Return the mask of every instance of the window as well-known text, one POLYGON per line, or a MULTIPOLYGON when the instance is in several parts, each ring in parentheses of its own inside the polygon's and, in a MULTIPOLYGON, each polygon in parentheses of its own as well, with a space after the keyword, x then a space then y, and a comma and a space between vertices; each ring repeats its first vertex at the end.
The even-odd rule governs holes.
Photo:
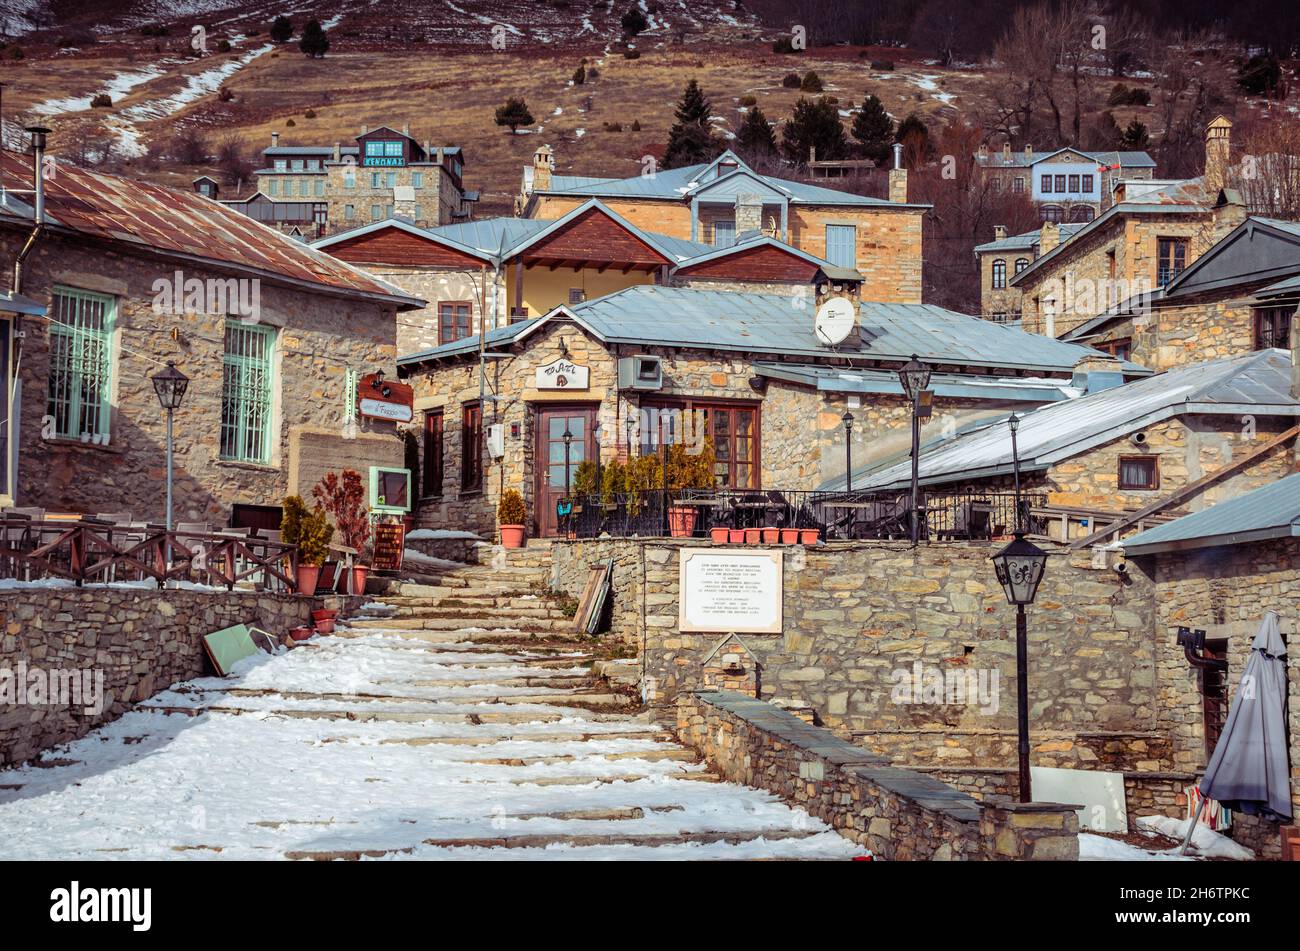
POLYGON ((1029 266, 1029 259, 1025 258, 1019 258, 1015 260, 1014 267, 1014 274, 1018 275, 1029 266))
POLYGON ((298 181, 298 195, 304 197, 309 195, 311 183, 309 179, 304 178, 298 181))
POLYGON ((586 299, 585 290, 581 288, 569 288, 568 301, 571 305, 583 303, 586 299))
POLYGON ((346 189, 354 189, 356 186, 356 175, 354 169, 348 168, 350 169, 345 170, 343 177, 343 184, 346 189))
POLYGON ((1041 212, 1043 221, 1048 222, 1058 222, 1062 221, 1063 213, 1061 206, 1052 204, 1042 205, 1041 212))
MULTIPOLYGON (((760 475, 759 408, 756 404, 740 403, 726 404, 689 403, 655 407, 665 412, 659 418, 658 430, 663 434, 680 428, 689 438, 693 426, 703 424, 705 438, 711 442, 715 455, 715 478, 719 486, 734 488, 758 488, 760 475)), ((658 451, 660 436, 648 427, 642 427, 641 454, 658 451)))
POLYGON ((53 318, 50 324, 50 342, 47 415, 53 418, 55 435, 62 438, 108 437, 110 430, 111 345, 116 308, 115 297, 65 288, 56 288, 53 295, 53 318))
POLYGON ((274 162, 274 169, 277 171, 286 171, 288 166, 286 159, 276 159, 274 162))
POLYGON ((1045 174, 1041 176, 1040 187, 1040 191, 1045 194, 1050 194, 1053 190, 1052 186, 1053 180, 1052 176, 1049 174, 1045 174))
POLYGON ((1077 174, 1072 174, 1068 176, 1068 191, 1071 193, 1078 193, 1080 190, 1080 176, 1077 174))
POLYGON ((439 324, 438 328, 439 344, 450 343, 471 336, 472 332, 471 319, 471 304, 467 302, 442 302, 438 304, 439 324))
POLYGON ((369 472, 370 478, 369 505, 372 511, 393 514, 409 512, 411 508, 411 472, 407 469, 393 469, 371 466, 369 472))
POLYGON ((423 217, 423 208, 419 205, 414 205, 412 208, 412 216, 414 220, 421 220, 423 217))
POLYGON ((423 173, 418 171, 412 173, 412 187, 417 188, 423 188, 423 173))
POLYGON ((1158 238, 1157 286, 1164 287, 1174 280, 1185 269, 1186 263, 1187 240, 1183 238, 1158 238))
POLYGON ((1130 360, 1132 352, 1132 342, 1131 338, 1126 337, 1111 341, 1101 342, 1094 344, 1097 349, 1104 351, 1121 360, 1130 360))
POLYGON ((991 316, 992 321, 998 323, 1005 323, 1007 319, 1007 314, 1004 312, 994 312, 991 316))
POLYGON ((1063 174, 1055 175, 1055 192, 1060 193, 1066 193, 1066 180, 1067 176, 1063 174))
POLYGON ((1089 205, 1076 205, 1070 209, 1069 221, 1073 223, 1086 223, 1092 220, 1095 215, 1094 209, 1089 205))
POLYGON ((225 327, 220 453, 221 459, 245 462, 268 463, 271 453, 272 364, 274 328, 227 319, 225 327))
POLYGON ((279 189, 279 180, 272 178, 267 181, 267 194, 270 196, 274 196, 278 195, 279 189))
POLYGON ((292 160, 291 169, 294 171, 302 171, 304 168, 304 164, 303 160, 299 159, 292 160))
POLYGON ((1013 179, 1013 192, 1018 193, 1023 193, 1025 189, 1025 178, 1022 176, 1018 176, 1013 179))
POLYGON ((387 172, 385 175, 385 188, 394 188, 397 183, 397 174, 394 172, 387 172))
POLYGON ((384 206, 384 213, 386 218, 392 218, 394 213, 394 208, 393 204, 388 204, 384 206))
POLYGON ((1255 320, 1255 350, 1271 348, 1289 349, 1295 306, 1258 309, 1254 312, 1255 320))
POLYGON ((734 246, 735 242, 735 224, 733 220, 719 220, 714 222, 714 246, 722 248, 734 246))
POLYGON ((424 495, 434 497, 441 496, 443 491, 443 468, 444 464, 443 443, 444 426, 443 411, 439 409, 425 413, 424 438, 424 458, 423 481, 424 495))
POLYGON ((355 206, 351 204, 346 204, 344 207, 344 215, 345 219, 353 219, 355 216, 355 206))
POLYGON ((1092 194, 1094 191, 1094 186, 1095 178, 1093 174, 1083 174, 1081 177, 1081 191, 1085 194, 1092 194))
POLYGON ((377 172, 371 172, 371 187, 376 189, 381 187, 382 177, 381 173, 377 172))
POLYGON ((1119 464, 1119 490, 1153 490, 1159 488, 1159 481, 1157 459, 1153 456, 1127 456, 1121 458, 1119 464))
POLYGON ((832 264, 837 266, 853 268, 857 267, 856 248, 856 227, 851 225, 826 225, 826 259, 832 264))
POLYGON ((372 220, 377 221, 381 219, 382 215, 382 207, 376 203, 371 206, 370 216, 372 220))
POLYGON ((383 143, 384 145, 384 154, 387 156, 402 156, 402 143, 399 141, 387 141, 383 143))
POLYGON ((1006 289, 1006 263, 1005 259, 998 258, 992 262, 992 289, 1006 289))
POLYGON ((323 197, 325 194, 325 182, 323 178, 317 178, 314 183, 314 194, 318 197, 323 197))
POLYGON ((483 446, 482 413, 480 404, 476 402, 463 404, 462 411, 461 455, 461 469, 460 490, 462 494, 480 491, 482 486, 482 458, 483 446))

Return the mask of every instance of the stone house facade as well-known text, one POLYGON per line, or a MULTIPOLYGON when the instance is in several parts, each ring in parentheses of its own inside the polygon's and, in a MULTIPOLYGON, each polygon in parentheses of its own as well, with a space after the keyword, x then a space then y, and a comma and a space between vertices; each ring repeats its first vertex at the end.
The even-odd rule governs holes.
POLYGON ((994 240, 974 247, 979 267, 981 317, 996 322, 1016 322, 1020 320, 1023 292, 1011 285, 1010 281, 1039 257, 1045 245, 1050 250, 1056 242, 1067 241, 1083 225, 1045 223, 1040 230, 1008 236, 1006 226, 994 226, 994 240))
POLYGON ((1150 180, 1156 164, 1147 152, 1087 151, 1065 148, 1042 153, 1028 146, 1014 151, 1009 141, 999 149, 993 150, 982 144, 975 155, 976 168, 998 191, 1027 195, 1038 208, 1044 221, 1076 223, 1090 221, 1114 204, 1114 185, 1121 179, 1150 180))
MULTIPOLYGON (((136 520, 163 521, 166 419, 149 378, 171 361, 191 380, 175 419, 175 519, 228 525, 233 504, 278 506, 289 493, 308 493, 325 469, 402 464, 402 443, 393 422, 361 420, 347 404, 348 376, 393 366, 397 313, 421 303, 374 279, 198 196, 64 168, 44 185, 47 223, 22 263, 22 293, 45 307, 46 318, 23 320, 10 367, 19 366, 20 396, 9 427, 14 467, 6 502, 58 511, 130 513, 136 520), (189 222, 184 232, 157 226, 169 219, 189 222)), ((12 262, 31 231, 30 221, 7 215, 0 223, 0 254, 12 262)), ((31 162, 12 154, 5 157, 5 185, 30 182, 31 162)))

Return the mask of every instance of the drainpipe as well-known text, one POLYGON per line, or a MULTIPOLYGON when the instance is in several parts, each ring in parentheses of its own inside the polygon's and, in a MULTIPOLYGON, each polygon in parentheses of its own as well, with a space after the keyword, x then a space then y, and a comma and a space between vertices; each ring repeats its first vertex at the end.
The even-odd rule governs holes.
POLYGON ((34 226, 15 261, 12 282, 12 290, 15 295, 21 293, 24 263, 42 232, 44 225, 44 193, 43 166, 46 142, 46 136, 50 130, 44 127, 35 126, 25 129, 31 134, 34 163, 34 226))

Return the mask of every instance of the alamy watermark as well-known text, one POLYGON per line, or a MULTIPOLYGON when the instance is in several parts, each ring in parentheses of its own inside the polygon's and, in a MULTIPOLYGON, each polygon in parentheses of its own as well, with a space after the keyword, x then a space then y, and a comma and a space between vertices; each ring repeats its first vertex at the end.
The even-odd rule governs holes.
POLYGON ((212 278, 186 278, 184 272, 178 269, 169 277, 157 278, 152 285, 154 295, 152 306, 155 314, 175 316, 184 314, 229 315, 254 323, 260 321, 260 279, 212 278))
POLYGON ((981 714, 996 715, 1000 704, 1000 674, 996 668, 941 668, 928 666, 917 660, 910 668, 897 668, 891 672, 890 679, 894 684, 890 696, 892 702, 900 704, 978 706, 981 714))
POLYGON ((104 674, 102 669, 78 669, 29 667, 25 661, 20 661, 14 668, 0 667, 0 706, 66 706, 80 709, 86 715, 98 715, 103 711, 104 689, 104 674))

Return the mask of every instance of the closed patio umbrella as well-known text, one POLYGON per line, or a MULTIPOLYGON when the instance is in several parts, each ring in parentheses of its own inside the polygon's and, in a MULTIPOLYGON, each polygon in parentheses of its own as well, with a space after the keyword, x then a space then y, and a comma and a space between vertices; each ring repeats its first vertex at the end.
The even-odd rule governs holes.
POLYGON ((1292 818, 1286 730, 1287 675, 1282 657, 1287 649, 1281 636, 1278 616, 1270 611, 1263 617, 1225 724, 1199 787, 1202 796, 1181 851, 1185 851, 1206 800, 1215 799, 1228 809, 1280 822, 1292 818))

